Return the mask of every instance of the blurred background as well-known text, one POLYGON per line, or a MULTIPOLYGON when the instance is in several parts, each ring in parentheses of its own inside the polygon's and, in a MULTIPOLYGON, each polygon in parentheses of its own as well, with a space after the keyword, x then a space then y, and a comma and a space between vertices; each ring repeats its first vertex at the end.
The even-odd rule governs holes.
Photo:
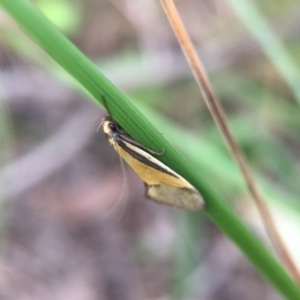
MULTIPOLYGON (((117 202, 122 191, 123 177, 118 156, 108 144, 101 130, 96 133, 97 123, 107 113, 92 101, 72 79, 20 29, 0 7, 0 238, 0 299, 56 299, 84 300, 113 299, 131 300, 138 299, 220 299, 259 299, 282 299, 243 256, 239 250, 207 219, 204 213, 187 213, 146 200, 142 181, 126 165, 128 199, 117 202)), ((230 125, 280 226, 280 230, 296 259, 300 260, 299 229, 300 193, 299 174, 300 120, 299 116, 300 6, 299 1, 293 0, 240 2, 244 7, 245 15, 238 11, 230 1, 185 0, 176 2, 181 15, 204 62, 215 90, 227 114, 230 125), (276 45, 283 44, 282 52, 275 52, 274 41, 276 45), (265 24, 270 27, 274 35, 270 40, 265 24)), ((151 0, 36 0, 35 3, 52 22, 82 50, 117 87, 124 91, 137 107, 156 125, 158 129, 251 227, 264 240, 265 234, 258 215, 237 168, 231 158, 202 100, 200 93, 170 28, 159 2, 151 0)))

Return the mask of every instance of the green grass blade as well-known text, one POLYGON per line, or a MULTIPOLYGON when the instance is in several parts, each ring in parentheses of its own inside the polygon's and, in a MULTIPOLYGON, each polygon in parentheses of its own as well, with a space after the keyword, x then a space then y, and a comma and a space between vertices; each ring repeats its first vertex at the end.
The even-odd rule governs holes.
POLYGON ((263 16, 259 12, 256 7, 253 1, 245 0, 230 0, 231 5, 232 5, 236 12, 247 27, 248 29, 259 42, 262 48, 273 64, 287 83, 293 92, 299 104, 300 102, 300 72, 296 62, 288 53, 285 47, 281 41, 271 30, 263 16))
POLYGON ((273 256, 251 231, 242 223, 226 204, 201 177, 205 175, 193 169, 146 119, 139 112, 113 84, 108 81, 86 57, 77 49, 27 0, 0 0, 0 3, 25 31, 57 62, 68 72, 102 105, 101 94, 107 98, 112 115, 136 140, 155 151, 165 150, 164 154, 158 158, 190 181, 202 194, 206 202, 206 212, 209 217, 243 252, 258 270, 269 280, 272 285, 288 299, 300 299, 300 290, 284 269, 273 256))

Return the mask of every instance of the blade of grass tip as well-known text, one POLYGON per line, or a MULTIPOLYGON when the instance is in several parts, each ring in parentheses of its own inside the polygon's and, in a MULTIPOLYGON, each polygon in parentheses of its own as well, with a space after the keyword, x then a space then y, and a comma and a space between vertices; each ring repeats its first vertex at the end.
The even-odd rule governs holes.
POLYGON ((300 275, 296 266, 275 225, 275 223, 269 210, 256 184, 252 174, 244 159, 241 151, 231 132, 227 122, 225 114, 219 101, 215 95, 211 86, 204 67, 201 62, 190 39, 188 34, 175 6, 173 0, 161 0, 162 5, 182 49, 185 55, 200 89, 202 93, 205 102, 224 139, 233 157, 237 163, 245 180, 249 191, 253 198, 260 213, 266 230, 273 245, 279 256, 296 281, 300 284, 300 275))
POLYGON ((300 104, 300 71, 297 67, 297 63, 287 51, 284 45, 278 37, 273 33, 265 19, 260 13, 256 7, 253 1, 245 0, 228 0, 241 20, 256 39, 257 39, 265 53, 287 83, 293 92, 299 104, 300 104))
POLYGON ((68 72, 92 95, 101 103, 101 96, 105 96, 109 101, 109 107, 115 118, 136 140, 155 151, 165 149, 164 155, 157 158, 189 180, 201 193, 206 201, 206 213, 210 218, 244 253, 253 264, 269 281, 280 292, 288 299, 300 299, 300 290, 284 269, 252 232, 244 225, 225 203, 196 172, 192 172, 193 168, 187 164, 177 152, 163 137, 139 112, 116 87, 106 79, 88 59, 76 48, 35 8, 33 4, 25 0, 0 0, 0 4, 36 42, 42 46, 48 54, 68 72))

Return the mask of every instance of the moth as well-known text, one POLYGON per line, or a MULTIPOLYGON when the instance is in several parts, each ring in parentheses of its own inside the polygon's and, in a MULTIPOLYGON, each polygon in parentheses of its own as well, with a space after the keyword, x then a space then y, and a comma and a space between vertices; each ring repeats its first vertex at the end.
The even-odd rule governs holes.
POLYGON ((155 154, 159 155, 163 153, 157 153, 140 144, 131 137, 111 116, 107 116, 102 120, 103 130, 106 137, 109 143, 121 157, 135 172, 142 180, 144 182, 146 190, 146 195, 151 199, 159 203, 170 205, 179 208, 187 210, 196 211, 201 210, 204 206, 204 202, 202 197, 196 189, 185 179, 153 156, 155 154))

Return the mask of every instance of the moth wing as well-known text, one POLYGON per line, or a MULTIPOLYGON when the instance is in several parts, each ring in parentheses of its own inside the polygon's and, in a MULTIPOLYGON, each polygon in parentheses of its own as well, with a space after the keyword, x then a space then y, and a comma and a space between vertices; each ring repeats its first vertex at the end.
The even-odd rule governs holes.
POLYGON ((126 140, 118 140, 118 151, 121 156, 141 178, 145 184, 146 188, 146 195, 154 201, 184 209, 196 211, 202 209, 204 205, 204 202, 201 196, 189 182, 151 155, 135 145, 131 144, 126 140))
POLYGON ((180 188, 163 183, 155 185, 147 185, 145 182, 146 190, 146 195, 151 199, 159 203, 165 204, 186 210, 197 211, 201 210, 203 208, 204 204, 203 200, 199 193, 193 188, 180 188))

